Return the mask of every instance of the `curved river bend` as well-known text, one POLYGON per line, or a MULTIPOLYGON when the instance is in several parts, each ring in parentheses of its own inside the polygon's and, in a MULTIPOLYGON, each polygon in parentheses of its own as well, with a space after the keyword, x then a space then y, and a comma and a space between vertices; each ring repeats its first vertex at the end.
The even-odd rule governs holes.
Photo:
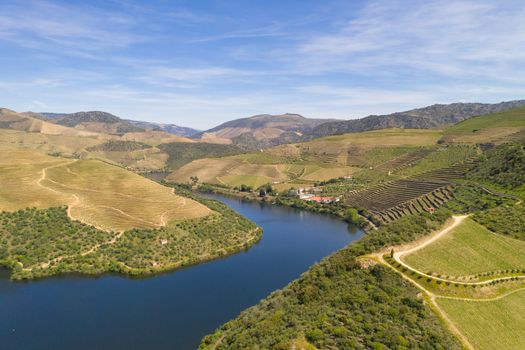
POLYGON ((214 196, 264 228, 263 239, 247 251, 222 259, 157 276, 141 279, 133 279, 111 275, 94 278, 82 276, 66 276, 26 282, 11 282, 5 270, 0 271, 0 349, 32 349, 196 349, 201 338, 275 290, 283 287, 324 257, 362 236, 362 231, 349 229, 344 222, 330 217, 287 208, 214 196))

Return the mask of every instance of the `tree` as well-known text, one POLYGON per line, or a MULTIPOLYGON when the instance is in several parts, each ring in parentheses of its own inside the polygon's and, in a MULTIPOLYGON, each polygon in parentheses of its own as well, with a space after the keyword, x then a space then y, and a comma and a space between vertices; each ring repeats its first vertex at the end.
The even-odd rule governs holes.
POLYGON ((199 179, 197 176, 191 176, 190 178, 192 186, 194 186, 198 183, 199 179))
POLYGON ((360 217, 358 212, 357 209, 353 208, 349 208, 346 213, 346 221, 352 224, 353 224, 357 225, 361 223, 361 217, 360 217))
POLYGON ((239 191, 242 192, 251 192, 252 188, 251 186, 243 184, 241 184, 240 188, 239 186, 239 191))

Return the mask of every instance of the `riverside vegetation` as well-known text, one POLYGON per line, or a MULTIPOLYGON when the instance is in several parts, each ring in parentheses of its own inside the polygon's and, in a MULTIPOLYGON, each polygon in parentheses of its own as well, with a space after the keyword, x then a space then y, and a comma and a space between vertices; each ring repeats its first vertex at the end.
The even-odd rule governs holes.
POLYGON ((286 349, 297 347, 316 349, 329 348, 347 349, 417 348, 451 349, 463 347, 458 340, 445 330, 442 323, 433 311, 434 306, 419 293, 419 289, 399 276, 392 270, 380 264, 363 262, 361 257, 388 247, 414 241, 440 228, 451 216, 453 212, 475 211, 480 215, 498 209, 500 204, 509 200, 481 191, 476 187, 462 186, 456 197, 431 214, 424 212, 414 215, 407 215, 370 232, 362 239, 325 259, 282 290, 275 292, 259 304, 245 311, 234 320, 225 324, 214 333, 204 338, 200 349, 286 349))
MULTIPOLYGON (((58 207, 46 209, 29 208, 0 214, 0 264, 11 269, 13 279, 27 279, 74 272, 89 274, 100 274, 106 272, 116 272, 131 275, 147 275, 223 256, 246 248, 255 243, 261 236, 261 230, 253 223, 218 201, 204 199, 191 195, 193 199, 208 207, 213 212, 209 215, 199 218, 170 221, 167 226, 154 229, 135 229, 119 232, 100 230, 70 218, 65 207, 58 207)), ((184 192, 187 197, 191 194, 184 192)))
MULTIPOLYGON (((494 144, 471 147, 477 151, 468 158, 476 160, 454 178, 449 199, 430 212, 407 213, 371 231, 359 241, 326 258, 283 289, 275 292, 257 305, 246 310, 202 340, 200 349, 370 349, 405 349, 412 348, 445 349, 462 348, 491 349, 496 348, 519 349, 523 329, 522 312, 525 307, 523 292, 524 263, 520 253, 523 242, 513 240, 524 238, 523 207, 523 145, 519 140, 525 113, 523 109, 496 115, 496 130, 491 130, 486 118, 473 120, 472 125, 484 127, 484 135, 495 133, 494 144), (417 252, 419 260, 436 271, 415 272, 395 259, 393 247, 412 242, 439 230, 454 213, 470 214, 471 218, 462 226, 417 252), (474 253, 479 264, 472 266, 472 261, 459 260, 456 264, 441 241, 448 237, 455 237, 454 249, 474 253), (499 137, 500 133, 515 135, 507 142, 499 137), (379 255, 380 260, 370 259, 379 255)), ((472 139, 468 120, 453 135, 472 139)), ((417 172, 417 176, 435 175, 434 170, 417 172)), ((418 165, 408 167, 411 177, 418 165)))
POLYGON ((357 257, 375 251, 385 246, 413 240, 439 227, 451 215, 448 210, 443 209, 434 215, 424 214, 406 217, 371 232, 358 242, 354 243, 325 259, 282 290, 273 293, 259 304, 245 311, 233 321, 228 322, 211 335, 204 337, 200 349, 288 349, 301 346, 311 349, 332 348, 345 349, 358 348, 406 348, 413 347, 435 349, 460 349, 459 344, 442 326, 438 319, 418 295, 419 291, 389 269, 379 265, 362 268, 357 257))

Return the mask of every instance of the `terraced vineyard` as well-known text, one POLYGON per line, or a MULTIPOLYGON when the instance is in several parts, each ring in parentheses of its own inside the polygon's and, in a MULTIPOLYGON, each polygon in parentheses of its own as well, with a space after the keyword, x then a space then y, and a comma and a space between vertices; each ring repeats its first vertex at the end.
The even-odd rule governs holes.
POLYGON ((414 179, 429 181, 438 181, 454 183, 457 180, 462 179, 469 170, 473 168, 476 163, 476 161, 472 159, 449 167, 434 170, 430 171, 420 174, 412 176, 411 178, 414 179))
POLYGON ((366 209, 378 219, 381 223, 387 223, 400 218, 406 215, 416 214, 424 211, 432 212, 437 208, 447 201, 452 198, 452 193, 455 184, 455 180, 461 179, 473 165, 474 161, 468 161, 452 166, 430 171, 410 177, 387 182, 371 188, 352 192, 346 198, 347 204, 354 207, 361 207, 366 209))
POLYGON ((379 165, 375 169, 379 170, 383 170, 395 172, 411 166, 425 157, 431 153, 432 153, 433 149, 429 148, 423 148, 415 151, 403 154, 402 155, 384 163, 379 165))

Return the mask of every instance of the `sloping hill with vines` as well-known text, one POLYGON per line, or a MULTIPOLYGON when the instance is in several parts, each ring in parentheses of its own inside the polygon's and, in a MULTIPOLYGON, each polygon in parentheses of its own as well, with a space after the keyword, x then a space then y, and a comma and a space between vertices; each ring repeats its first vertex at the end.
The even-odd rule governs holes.
POLYGON ((387 223, 400 218, 406 215, 411 215, 423 212, 434 212, 435 210, 453 197, 453 190, 457 180, 463 179, 466 174, 476 163, 472 160, 468 160, 451 166, 420 173, 420 174, 387 182, 367 189, 353 192, 346 196, 346 201, 349 206, 364 208, 369 211, 377 219, 382 223, 387 223))

